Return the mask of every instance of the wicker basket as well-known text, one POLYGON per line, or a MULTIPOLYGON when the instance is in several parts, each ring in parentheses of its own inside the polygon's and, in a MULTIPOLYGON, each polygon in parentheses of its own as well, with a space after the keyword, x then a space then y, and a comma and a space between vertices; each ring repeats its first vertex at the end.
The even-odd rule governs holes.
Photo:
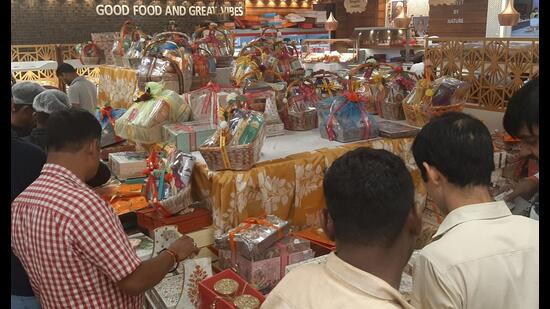
POLYGON ((457 103, 446 106, 440 106, 412 105, 404 104, 402 105, 404 114, 406 119, 409 124, 416 126, 421 127, 428 123, 432 117, 438 116, 447 112, 462 112, 465 106, 464 102, 460 102, 462 103, 457 103))
POLYGON ((210 171, 229 170, 249 170, 259 161, 262 147, 264 142, 266 132, 265 131, 265 125, 262 125, 255 140, 251 144, 231 146, 227 147, 227 154, 229 161, 229 166, 225 166, 223 159, 222 152, 220 147, 199 147, 200 152, 207 164, 210 171))
POLYGON ((299 83, 304 82, 303 80, 298 80, 289 84, 287 88, 286 95, 288 102, 284 105, 281 113, 282 119, 284 123, 284 129, 292 131, 306 131, 314 129, 318 127, 318 120, 317 113, 316 109, 309 110, 297 112, 291 112, 288 110, 289 106, 294 104, 299 100, 304 100, 304 95, 296 96, 290 96, 290 90, 299 83))
POLYGON ((402 104, 402 101, 398 102, 392 102, 387 99, 381 104, 382 111, 382 115, 381 115, 384 119, 393 120, 405 120, 405 116, 402 104))
POLYGON ((191 193, 191 186, 187 186, 186 188, 175 195, 161 201, 159 201, 160 206, 161 206, 168 212, 173 215, 178 213, 194 204, 191 193))

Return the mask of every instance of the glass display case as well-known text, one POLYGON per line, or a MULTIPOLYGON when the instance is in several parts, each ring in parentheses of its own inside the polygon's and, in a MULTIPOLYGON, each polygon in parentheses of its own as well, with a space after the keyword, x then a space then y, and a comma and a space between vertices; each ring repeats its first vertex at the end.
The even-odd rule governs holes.
POLYGON ((406 28, 380 27, 360 27, 355 29, 352 38, 356 40, 356 52, 361 63, 369 54, 385 62, 407 62, 412 61, 415 50, 421 50, 424 46, 417 43, 416 39, 410 37, 410 29, 406 28))
POLYGON ((357 63, 357 55, 356 40, 348 39, 307 39, 302 42, 302 61, 305 63, 314 63, 318 62, 329 63, 357 63))

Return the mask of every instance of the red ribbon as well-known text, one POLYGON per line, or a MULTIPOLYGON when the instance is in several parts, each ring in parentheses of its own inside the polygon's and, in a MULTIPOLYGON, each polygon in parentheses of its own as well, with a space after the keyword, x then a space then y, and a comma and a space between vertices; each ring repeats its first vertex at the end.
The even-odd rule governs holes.
POLYGON ((207 89, 208 93, 203 102, 201 113, 201 115, 208 114, 211 104, 212 106, 213 112, 211 121, 214 125, 218 123, 218 108, 217 95, 221 90, 221 86, 211 81, 203 87, 198 89, 198 91, 203 91, 207 89), (214 104, 211 102, 214 101, 214 104))
POLYGON ((113 117, 112 116, 112 107, 110 106, 105 106, 101 108, 101 121, 106 117, 108 118, 110 122, 113 126, 114 128, 115 122, 115 121, 113 117))
POLYGON ((354 103, 360 111, 365 124, 364 131, 364 138, 367 139, 369 138, 371 131, 370 121, 368 118, 368 113, 366 112, 364 104, 367 102, 367 98, 364 97, 352 92, 345 92, 344 95, 346 97, 346 101, 343 102, 334 109, 331 108, 331 111, 329 115, 325 126, 329 140, 332 141, 335 139, 336 135, 333 128, 333 121, 335 114, 341 110, 345 106, 350 103, 354 103))

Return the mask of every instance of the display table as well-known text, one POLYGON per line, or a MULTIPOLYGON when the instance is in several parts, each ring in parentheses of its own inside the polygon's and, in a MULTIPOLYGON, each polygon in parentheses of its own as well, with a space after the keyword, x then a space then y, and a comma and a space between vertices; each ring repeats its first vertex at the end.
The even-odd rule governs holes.
POLYGON ((133 101, 135 93, 137 89, 137 75, 135 70, 127 68, 109 65, 100 65, 98 97, 98 103, 102 106, 108 103, 112 108, 128 108, 133 101))
POLYGON ((303 228, 310 226, 320 226, 322 210, 325 206, 322 185, 325 170, 336 159, 345 153, 359 147, 369 147, 388 150, 403 158, 407 166, 411 170, 417 191, 415 198, 417 206, 421 207, 425 206, 425 190, 419 173, 410 150, 414 138, 392 139, 378 139, 345 144, 320 138, 318 129, 304 132, 295 132, 285 131, 287 135, 267 138, 262 149, 261 161, 249 171, 228 171, 210 172, 198 152, 193 153, 198 159, 192 178, 192 184, 195 198, 206 200, 212 208, 215 233, 223 232, 237 225, 248 217, 272 214, 291 221, 292 226, 303 228))

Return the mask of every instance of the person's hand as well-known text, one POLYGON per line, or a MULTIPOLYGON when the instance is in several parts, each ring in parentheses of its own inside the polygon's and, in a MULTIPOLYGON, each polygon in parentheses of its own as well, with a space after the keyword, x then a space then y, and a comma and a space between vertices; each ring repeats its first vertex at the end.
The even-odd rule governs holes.
POLYGON ((525 178, 519 182, 515 185, 512 192, 505 197, 505 201, 510 202, 508 201, 512 201, 519 196, 521 196, 526 199, 529 199, 531 195, 535 193, 538 188, 538 183, 528 178, 525 178))
POLYGON ((187 235, 183 235, 171 245, 170 245, 169 249, 176 253, 179 259, 178 263, 179 262, 183 260, 184 260, 194 254, 197 254, 199 251, 193 239, 187 235))

